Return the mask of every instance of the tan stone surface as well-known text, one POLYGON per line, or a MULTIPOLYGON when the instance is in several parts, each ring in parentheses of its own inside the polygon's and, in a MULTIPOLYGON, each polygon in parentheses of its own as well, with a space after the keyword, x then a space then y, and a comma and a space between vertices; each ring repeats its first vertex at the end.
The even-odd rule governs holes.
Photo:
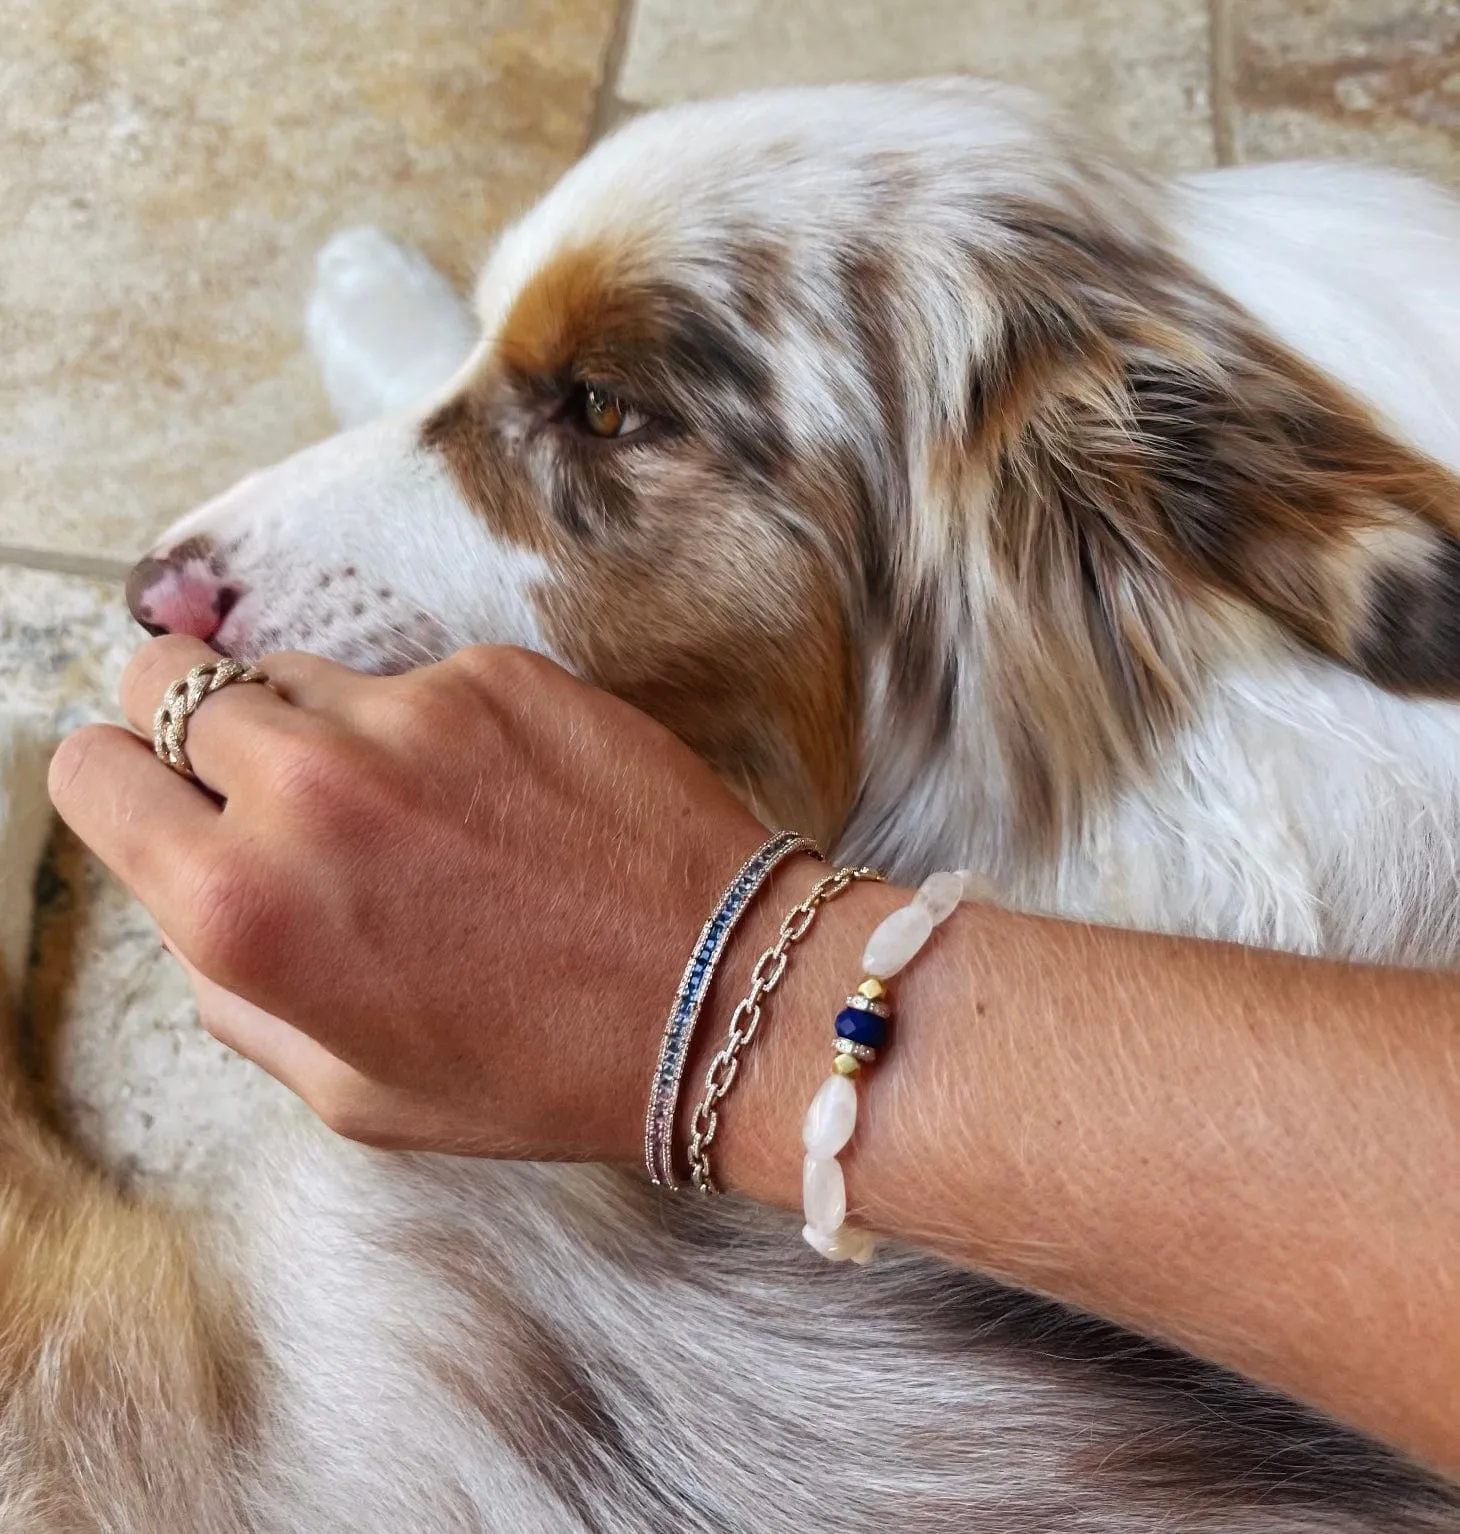
POLYGON ((1460 7, 1451 0, 1233 0, 1231 110, 1233 145, 1238 157, 1257 160, 1316 155, 1372 158, 1401 165, 1460 184, 1460 7))
MULTIPOLYGON (((184 1195, 225 1195, 233 1173, 248 1167, 246 1149, 262 1115, 295 1111, 281 1089, 205 1035, 196 1024, 189 991, 175 962, 161 949, 151 917, 59 826, 38 884, 39 906, 33 965, 26 1001, 26 1027, 52 1081, 62 1117, 83 1146, 125 1180, 160 1184, 184 1195)), ((0 668, 6 705, 46 718, 55 737, 85 721, 115 718, 116 680, 140 638, 114 586, 54 574, 0 567, 0 668)))
POLYGON ((170 519, 240 475, 326 433, 331 422, 301 345, 301 312, 316 247, 339 226, 370 220, 420 246, 457 279, 468 277, 499 225, 531 201, 583 148, 617 0, 127 0, 9 0, 0 36, 0 543, 129 559, 170 519))
POLYGON ((989 75, 1036 87, 1121 139, 1160 169, 1191 168, 1210 164, 1214 155, 1208 100, 1208 19, 1203 0, 928 0, 694 0, 637 0, 617 94, 633 106, 656 105, 767 85, 895 78, 958 72, 989 75))

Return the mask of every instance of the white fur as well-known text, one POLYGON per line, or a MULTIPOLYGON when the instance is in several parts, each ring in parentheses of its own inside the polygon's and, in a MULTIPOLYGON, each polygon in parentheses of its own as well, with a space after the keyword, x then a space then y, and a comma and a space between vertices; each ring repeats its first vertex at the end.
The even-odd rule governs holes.
MULTIPOLYGON (((661 1201, 636 1181, 602 1172, 376 1156, 318 1137, 274 1150, 235 1270, 260 1345, 255 1446, 240 1464, 239 1530, 653 1534, 976 1531, 980 1534, 1456 1534, 1460 1504, 1385 1458, 1210 1372, 911 1256, 853 1275, 804 1255, 789 1223, 735 1205, 661 1201), (1159 1448, 1187 1465, 1168 1482, 1142 1468, 1159 1448)), ((1033 871, 1015 857, 1005 784, 990 734, 967 728, 943 755, 877 730, 894 650, 871 655, 868 781, 843 851, 877 858, 906 878, 938 865, 972 864, 1011 902, 1077 915, 1338 953, 1451 961, 1460 937, 1453 878, 1460 813, 1460 709, 1390 697, 1315 659, 1236 657, 1150 782, 1127 790, 1051 868, 1033 871)), ((670 113, 635 124, 595 153, 504 240, 479 294, 486 345, 524 283, 552 253, 584 240, 666 232, 689 260, 729 210, 788 237, 815 290, 816 234, 871 219, 854 167, 859 157, 892 149, 918 156, 928 175, 897 246, 927 304, 929 375, 909 386, 911 411, 957 397, 986 319, 976 300, 957 304, 938 229, 947 204, 1036 181, 1053 196, 1086 165, 1042 109, 1011 93, 941 86, 792 93, 670 113)), ((244 590, 221 641, 245 653, 290 644, 389 667, 480 639, 540 643, 530 592, 552 573, 488 533, 399 419, 340 437, 244 484, 177 526, 161 548, 205 534, 244 590)), ((1460 465, 1459 231, 1453 206, 1437 194, 1376 174, 1299 168, 1213 174, 1164 193, 1106 167, 1111 195, 1173 210, 1190 258, 1300 350, 1366 395, 1407 438, 1460 465)), ((808 433, 832 400, 848 419, 876 407, 852 370, 831 357, 790 368, 790 416, 808 433)), ((922 528, 918 558, 977 560, 922 528)), ((968 665, 959 708, 979 718, 979 666, 968 665)))
POLYGON ((461 499, 440 461, 417 447, 413 419, 393 417, 363 426, 303 451, 265 476, 254 475, 176 524, 160 547, 163 551, 202 536, 226 563, 227 575, 243 592, 215 639, 221 649, 248 656, 289 647, 312 649, 364 670, 402 669, 436 660, 468 644, 495 642, 544 649, 528 592, 550 576, 541 558, 495 540, 461 499))
POLYGON ((471 354, 477 338, 473 317, 446 280, 420 253, 400 246, 372 227, 342 230, 320 251, 306 325, 312 353, 339 423, 347 429, 414 406, 452 375, 471 354))

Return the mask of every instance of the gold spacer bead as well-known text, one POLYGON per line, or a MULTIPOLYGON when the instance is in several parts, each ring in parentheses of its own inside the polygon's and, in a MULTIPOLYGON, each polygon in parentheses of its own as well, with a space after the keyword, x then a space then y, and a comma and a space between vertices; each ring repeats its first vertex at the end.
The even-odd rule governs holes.
POLYGON ((855 1076, 861 1069, 861 1064, 855 1057, 849 1054, 837 1054, 833 1061, 833 1069, 835 1073, 845 1077, 855 1076))
POLYGON ((881 1000, 886 994, 886 988, 880 980, 874 977, 866 977, 857 988, 859 994, 869 1000, 881 1000))

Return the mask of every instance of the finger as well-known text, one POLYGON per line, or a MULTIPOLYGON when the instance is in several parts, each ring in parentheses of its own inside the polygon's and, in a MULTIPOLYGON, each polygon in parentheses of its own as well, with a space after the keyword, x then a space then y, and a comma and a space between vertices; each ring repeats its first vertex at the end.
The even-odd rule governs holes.
POLYGON ((175 946, 168 942, 169 949, 178 957, 192 984, 201 1021, 209 1033, 229 1048, 254 1062, 306 1101, 313 1101, 325 1086, 349 1068, 307 1034, 251 1002, 219 986, 178 954, 175 946))
MULTIPOLYGON (((409 1148, 416 1140, 404 1124, 392 1132, 391 1122, 402 1115, 388 1113, 380 1091, 366 1078, 300 1029, 216 984, 184 959, 178 956, 192 984, 202 1025, 225 1046, 253 1062, 305 1102, 333 1131, 367 1143, 409 1148)), ((177 956, 177 950, 164 935, 164 944, 177 956)))
MULTIPOLYGON (((262 667, 270 686, 234 683, 203 699, 187 720, 184 752, 199 781, 226 797, 233 783, 245 779, 259 758, 268 754, 280 731, 293 732, 310 729, 309 708, 322 704, 354 674, 319 658, 289 652, 268 657, 262 667)), ((199 664, 216 664, 220 657, 201 642, 186 636, 167 636, 142 647, 127 666, 120 689, 124 713, 138 733, 151 740, 156 712, 168 688, 199 664)))
POLYGON ((213 1037, 260 1067, 304 1101, 334 1132, 380 1148, 461 1150, 460 1144, 450 1139, 423 1140, 418 1115, 300 1029, 212 981, 183 957, 164 929, 162 944, 180 962, 192 985, 201 1023, 213 1037))
MULTIPOLYGON (((167 635, 144 644, 131 658, 120 684, 121 703, 128 720, 139 733, 150 735, 156 712, 169 686, 199 664, 215 664, 223 657, 202 642, 187 636, 167 635)), ((302 708, 325 707, 337 689, 359 679, 358 674, 323 658, 289 650, 272 654, 257 662, 278 697, 302 708)))
POLYGON ((156 759, 149 745, 123 729, 95 724, 78 731, 62 742, 51 762, 48 783, 51 799, 64 822, 160 917, 179 901, 186 870, 213 846, 219 833, 219 812, 216 804, 156 759))

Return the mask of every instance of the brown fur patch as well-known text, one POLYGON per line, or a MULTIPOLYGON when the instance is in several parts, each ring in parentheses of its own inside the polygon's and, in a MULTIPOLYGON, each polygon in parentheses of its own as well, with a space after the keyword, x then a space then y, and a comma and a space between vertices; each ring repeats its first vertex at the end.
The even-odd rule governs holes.
POLYGON ((741 313, 713 303, 689 281, 654 272, 628 245, 565 249, 546 264, 519 294, 501 329, 491 364, 544 401, 567 381, 595 381, 621 388, 640 404, 682 424, 733 433, 735 450, 750 468, 769 473, 783 452, 776 424, 771 366, 741 313))
POLYGON ((763 335, 776 334, 784 318, 785 295, 790 285, 792 258, 788 249, 782 244, 772 240, 747 237, 729 244, 726 251, 726 260, 731 277, 736 305, 745 322, 755 331, 763 335))
POLYGON ((547 556, 556 552, 558 540, 525 472, 512 472, 504 454, 496 445, 490 398, 480 379, 474 387, 452 398, 424 422, 420 436, 423 449, 439 454, 466 501, 496 535, 511 543, 547 556))
POLYGON ((502 364, 520 374, 554 376, 569 369, 592 337, 617 330, 645 329, 647 317, 622 297, 628 273, 625 267, 628 250, 591 246, 565 249, 536 272, 517 297, 499 335, 496 347, 502 364))
MULTIPOLYGON (((526 353, 516 343, 491 359, 463 393, 434 414, 423 430, 423 445, 441 454, 464 496, 497 535, 546 557, 555 579, 533 596, 550 649, 584 677, 647 710, 683 738, 768 819, 829 839, 839 829, 855 794, 859 758, 860 676, 851 641, 845 586, 829 540, 807 538, 801 520, 778 514, 777 454, 745 451, 739 436, 754 429, 761 449, 777 435, 774 415, 765 401, 705 410, 695 433, 660 439, 652 450, 577 440, 567 431, 525 424, 544 379, 517 375, 526 353)), ((718 322, 708 314, 666 355, 660 341, 675 325, 676 300, 663 291, 637 317, 652 332, 646 343, 634 329, 582 333, 569 348, 576 358, 613 356, 615 368, 644 378, 677 364, 690 405, 734 392, 743 382, 740 369, 718 365, 735 340, 697 352, 694 338, 714 335, 718 322)), ((628 309, 607 301, 579 311, 622 319, 628 309)), ((781 494, 795 476, 783 467, 781 494)))
POLYGON ((665 540, 653 562, 621 557, 583 565, 543 595, 544 624, 555 650, 585 677, 646 711, 684 739, 765 817, 830 842, 840 828, 854 796, 860 745, 859 675, 836 585, 812 560, 738 554, 726 541, 723 564, 689 542, 665 540))
POLYGON ((990 501, 987 544, 995 578, 986 626, 992 694, 1009 775, 1027 834, 1050 847, 1121 777, 1140 771, 1191 710, 1217 628, 1237 601, 1253 608, 1303 642, 1392 689, 1460 691, 1460 480, 1387 435, 1356 400, 1280 344, 1195 274, 1143 238, 1121 239, 1083 214, 1006 208, 1005 238, 972 257, 1003 318, 989 354, 975 364, 963 434, 934 466, 943 497, 958 502, 974 484, 990 501))
POLYGON ((99 1508, 114 1529, 231 1527, 242 1515, 233 1505, 236 1456, 248 1449, 252 1347, 230 1297, 203 1269, 182 1222, 154 1208, 125 1201, 34 1118, 16 1081, 6 1083, 0 1115, 0 1466, 5 1505, 24 1520, 26 1509, 45 1509, 45 1528, 92 1528, 99 1508))

